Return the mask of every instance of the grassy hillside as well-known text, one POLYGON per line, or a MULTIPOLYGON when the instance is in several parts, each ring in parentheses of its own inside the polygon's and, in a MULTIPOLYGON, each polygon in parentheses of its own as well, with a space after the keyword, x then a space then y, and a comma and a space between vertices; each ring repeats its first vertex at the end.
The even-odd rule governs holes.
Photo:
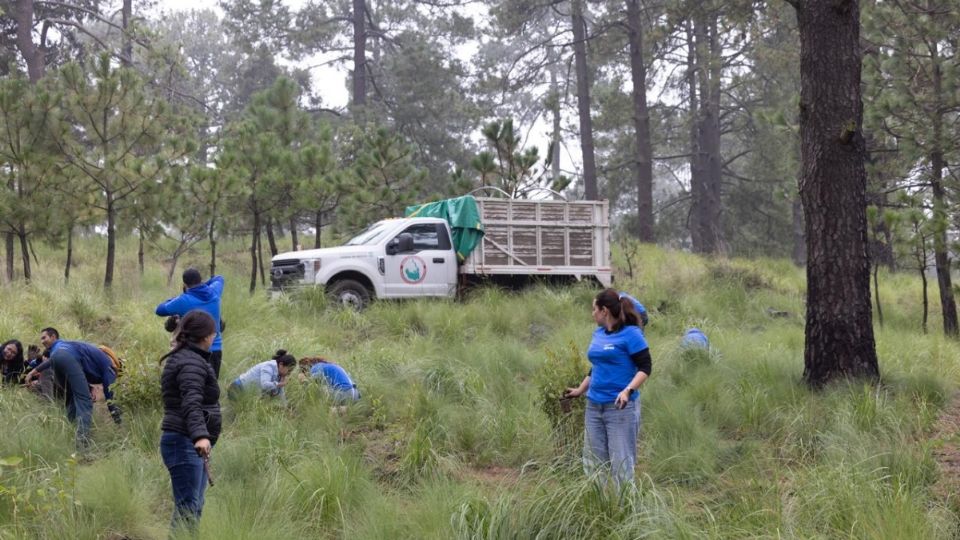
MULTIPOLYGON (((591 334, 591 288, 536 289, 520 294, 478 289, 463 303, 440 300, 378 303, 364 313, 327 309, 316 292, 269 301, 265 294, 247 295, 246 255, 238 248, 224 258, 226 335, 222 384, 282 347, 297 355, 324 354, 344 365, 361 387, 363 402, 340 415, 309 386, 290 383, 287 404, 254 400, 225 406, 225 430, 211 460, 216 485, 208 491, 200 535, 204 538, 581 538, 950 538, 959 526, 954 507, 934 494, 938 475, 928 431, 960 379, 959 346, 940 337, 937 317, 930 319, 931 336, 921 334, 919 281, 909 276, 880 276, 886 324, 877 334, 883 383, 880 387, 844 385, 814 394, 801 385, 803 334, 803 272, 782 261, 710 261, 649 247, 640 251, 638 276, 617 282, 651 308, 650 340, 655 372, 642 391, 643 421, 637 492, 619 501, 584 478, 576 459, 576 417, 559 437, 543 408, 543 381, 571 384, 555 366, 578 361, 573 349, 585 350, 591 334), (693 324, 705 329, 715 349, 709 361, 683 358, 676 349, 681 332, 693 324)), ((178 290, 165 285, 165 269, 157 262, 140 278, 133 257, 120 260, 119 281, 109 295, 100 290, 102 246, 85 240, 69 286, 63 286, 61 253, 41 249, 41 266, 32 284, 3 287, 0 336, 36 343, 40 328, 54 324, 65 337, 111 344, 129 359, 118 397, 126 407, 126 424, 118 429, 98 410, 93 460, 73 460, 73 430, 59 409, 17 389, 0 389, 0 538, 165 538, 171 508, 169 480, 158 453, 160 411, 157 361, 170 340, 152 307, 178 290)))

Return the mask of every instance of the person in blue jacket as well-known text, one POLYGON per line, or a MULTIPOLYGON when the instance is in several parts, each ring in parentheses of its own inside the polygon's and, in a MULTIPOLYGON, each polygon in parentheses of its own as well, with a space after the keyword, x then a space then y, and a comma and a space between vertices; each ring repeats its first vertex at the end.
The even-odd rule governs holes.
POLYGON ((228 397, 236 398, 240 391, 255 389, 260 391, 263 395, 276 396, 283 394, 283 389, 287 382, 287 377, 294 369, 296 365, 296 360, 294 356, 281 349, 269 360, 256 364, 232 382, 228 390, 228 397))
POLYGON ((620 290, 620 295, 624 298, 629 299, 633 305, 640 318, 640 327, 643 331, 647 325, 649 320, 647 311, 644 305, 635 298, 627 293, 620 290))
POLYGON ((342 367, 321 357, 305 357, 300 360, 301 373, 301 380, 307 379, 307 372, 312 379, 321 381, 330 389, 334 402, 338 405, 342 405, 352 401, 360 400, 360 393, 350 376, 342 367))
POLYGON ((640 416, 639 389, 653 369, 648 345, 640 328, 640 318, 630 298, 612 289, 606 289, 596 296, 593 303, 593 317, 598 326, 595 330, 587 354, 592 367, 590 372, 577 388, 567 388, 565 394, 568 398, 586 395, 584 465, 587 474, 591 474, 602 466, 609 466, 615 483, 620 489, 633 481, 640 416))
POLYGON ((52 368, 56 385, 63 389, 68 419, 77 424, 76 441, 78 451, 85 451, 90 446, 90 431, 92 420, 93 404, 95 400, 106 399, 111 413, 116 423, 120 424, 120 410, 112 402, 113 394, 109 386, 117 379, 110 358, 96 346, 86 342, 61 340, 59 333, 55 328, 49 327, 41 330, 40 343, 50 351, 50 358, 28 373, 26 377, 27 383, 40 373, 52 368), (101 395, 97 385, 103 386, 101 395))
POLYGON ((692 349, 696 349, 709 350, 709 341, 706 335, 698 328, 693 327, 686 330, 680 344, 681 348, 689 350, 692 349))
POLYGON ((217 331, 215 341, 211 347, 209 361, 219 379, 222 360, 222 342, 221 301, 224 285, 224 278, 218 275, 203 283, 201 273, 196 268, 189 268, 183 272, 183 294, 167 300, 159 304, 155 311, 156 315, 166 317, 174 316, 183 318, 190 310, 198 309, 208 313, 216 321, 217 331))

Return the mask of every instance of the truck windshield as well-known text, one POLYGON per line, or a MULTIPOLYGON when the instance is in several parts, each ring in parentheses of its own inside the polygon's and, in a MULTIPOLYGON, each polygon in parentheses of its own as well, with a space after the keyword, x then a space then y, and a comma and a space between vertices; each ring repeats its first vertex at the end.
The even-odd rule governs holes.
POLYGON ((380 240, 387 233, 390 228, 390 223, 386 221, 382 221, 373 224, 359 234, 348 241, 345 245, 367 245, 372 244, 380 240))

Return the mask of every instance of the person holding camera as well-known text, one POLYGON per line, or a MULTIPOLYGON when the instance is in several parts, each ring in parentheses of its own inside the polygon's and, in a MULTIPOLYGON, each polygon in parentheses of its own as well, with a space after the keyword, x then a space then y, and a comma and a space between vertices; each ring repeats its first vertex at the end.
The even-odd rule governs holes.
POLYGON ((179 318, 184 316, 192 310, 198 309, 210 315, 215 322, 216 330, 216 337, 210 348, 209 361, 218 379, 222 361, 222 338, 221 301, 224 285, 224 278, 219 275, 215 276, 203 283, 201 273, 196 268, 189 268, 182 274, 183 286, 183 294, 167 300, 159 304, 155 311, 156 315, 164 317, 177 317, 167 319, 165 327, 169 330, 175 328, 179 318))

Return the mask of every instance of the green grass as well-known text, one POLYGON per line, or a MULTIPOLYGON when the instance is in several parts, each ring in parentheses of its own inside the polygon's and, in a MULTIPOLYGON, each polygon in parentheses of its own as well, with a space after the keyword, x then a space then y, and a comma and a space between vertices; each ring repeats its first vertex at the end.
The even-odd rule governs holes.
MULTIPOLYGON (((281 347, 298 356, 323 354, 342 364, 361 386, 363 401, 339 413, 315 385, 290 383, 286 404, 249 398, 225 405, 225 429, 211 462, 217 485, 210 489, 201 527, 202 538, 746 538, 952 538, 960 522, 953 510, 930 489, 938 477, 929 430, 960 381, 959 346, 939 335, 939 316, 932 312, 928 336, 920 332, 920 286, 912 276, 880 274, 886 324, 876 332, 883 381, 878 387, 849 382, 815 393, 802 386, 804 281, 802 270, 780 260, 711 260, 650 247, 641 247, 639 276, 617 282, 652 310, 648 334, 655 370, 643 390, 643 423, 635 492, 607 493, 582 474, 577 458, 579 428, 556 430, 542 403, 553 395, 538 386, 555 378, 558 386, 578 384, 562 359, 586 348, 592 332, 590 287, 536 288, 517 295, 494 289, 474 290, 464 302, 429 300, 377 303, 363 313, 328 308, 317 290, 271 300, 261 292, 249 296, 244 248, 227 245, 221 262, 226 278, 223 384, 281 347), (684 328, 703 327, 714 345, 710 355, 683 354, 678 346, 684 328)), ((133 242, 122 242, 115 288, 102 291, 102 241, 81 240, 70 285, 62 284, 62 253, 42 246, 35 280, 3 287, 0 335, 35 343, 41 327, 55 325, 65 337, 110 344, 129 360, 118 394, 127 411, 125 426, 115 428, 104 411, 97 411, 93 460, 72 459, 73 432, 59 408, 13 388, 0 389, 0 416, 6 420, 0 443, 0 466, 0 538, 166 538, 171 505, 168 478, 157 451, 160 414, 157 361, 169 344, 153 306, 178 291, 165 285, 165 268, 157 261, 139 276, 133 242)), ((203 267, 205 253, 186 261, 203 267)))

